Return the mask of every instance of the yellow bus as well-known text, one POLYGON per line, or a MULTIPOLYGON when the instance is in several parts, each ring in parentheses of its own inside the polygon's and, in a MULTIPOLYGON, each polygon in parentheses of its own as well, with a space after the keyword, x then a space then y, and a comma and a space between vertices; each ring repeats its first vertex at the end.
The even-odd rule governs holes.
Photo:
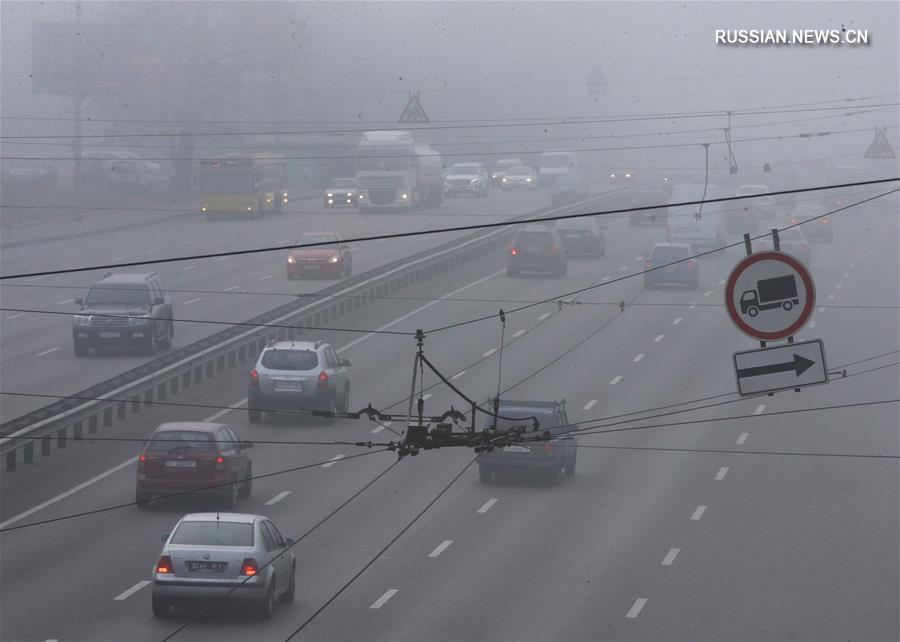
POLYGON ((257 213, 270 212, 280 212, 288 201, 288 195, 285 188, 286 157, 267 153, 230 154, 221 158, 201 160, 199 167, 199 183, 200 209, 209 218, 217 214, 245 215, 252 219, 257 213))

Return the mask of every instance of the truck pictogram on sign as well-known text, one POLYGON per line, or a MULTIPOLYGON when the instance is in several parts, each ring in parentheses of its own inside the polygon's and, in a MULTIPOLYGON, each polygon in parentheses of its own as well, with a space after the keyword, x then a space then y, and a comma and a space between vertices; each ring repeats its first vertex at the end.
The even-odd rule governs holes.
POLYGON ((756 289, 747 290, 742 293, 740 301, 741 313, 755 318, 762 311, 781 308, 785 311, 789 311, 799 303, 796 280, 793 274, 771 278, 763 279, 757 282, 756 289))

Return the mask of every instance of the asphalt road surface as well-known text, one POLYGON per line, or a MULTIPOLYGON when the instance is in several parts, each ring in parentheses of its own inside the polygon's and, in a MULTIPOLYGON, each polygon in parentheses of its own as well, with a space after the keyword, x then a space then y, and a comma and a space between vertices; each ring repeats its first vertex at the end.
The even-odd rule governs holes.
MULTIPOLYGON (((730 355, 755 345, 731 326, 722 304, 724 279, 744 250, 736 248, 700 260, 701 288, 644 290, 639 273, 650 244, 665 239, 664 227, 629 227, 622 218, 610 219, 606 257, 570 260, 567 278, 507 277, 502 249, 341 319, 341 327, 428 330, 548 298, 550 302, 507 315, 501 386, 507 399, 566 400, 570 419, 614 433, 580 435, 577 474, 556 487, 517 477, 481 484, 469 450, 443 449, 409 457, 297 544, 297 596, 294 605, 279 607, 270 621, 259 621, 239 608, 218 608, 187 626, 177 640, 285 640, 325 606, 293 639, 326 640, 897 640, 900 634, 897 404, 814 410, 826 406, 897 399, 897 353, 847 366, 848 377, 797 393, 739 400, 730 355), (583 305, 559 306, 552 301, 587 285, 601 286, 576 296, 583 305)), ((124 504, 121 508, 2 533, 0 581, 3 640, 161 640, 192 617, 192 610, 176 610, 168 620, 151 616, 149 582, 162 535, 185 513, 206 508, 202 501, 186 501, 140 510, 132 505, 138 442, 100 440, 75 444, 13 474, 4 473, 0 519, 3 528, 124 504)), ((362 448, 265 442, 391 440, 404 426, 279 416, 251 426, 243 409, 248 368, 233 369, 165 405, 157 405, 98 436, 142 439, 163 421, 219 419, 258 445, 250 452, 257 476, 311 464, 311 468, 259 478, 238 511, 269 515, 286 535, 299 537, 394 462, 397 455, 362 448)), ((813 245, 812 266, 820 305, 799 338, 823 338, 831 369, 898 349, 897 212, 876 205, 834 216, 835 242, 813 245)), ((135 357, 76 359, 71 354, 68 317, 33 316, 5 321, 3 388, 65 393, 134 364, 135 357)), ((282 256, 265 254, 221 262, 170 264, 160 269, 169 287, 175 289, 265 291, 273 296, 179 293, 176 316, 240 321, 284 300, 282 294, 318 285, 284 281, 282 256)), ((363 214, 315 212, 255 227, 197 224, 184 232, 142 230, 140 250, 125 236, 71 252, 63 243, 56 265, 202 251, 291 240, 302 225, 337 227, 347 236, 371 230, 363 214)), ((352 408, 367 405, 404 413, 415 343, 412 337, 323 331, 312 335, 326 339, 352 360, 352 408)), ((500 326, 494 319, 426 335, 426 353, 463 391, 482 401, 497 391, 500 326)), ((547 205, 545 194, 494 194, 488 200, 450 201, 443 211, 460 217, 415 219, 415 227, 468 221, 464 216, 508 215, 547 205)), ((426 237, 401 243, 366 244, 354 253, 357 272, 446 239, 426 237)), ((22 290, 15 305, 70 310, 76 289, 22 290)), ((466 406, 449 389, 437 384, 428 388, 427 413, 466 406)), ((4 258, 23 270, 50 267, 23 248, 4 258)), ((186 343, 212 330, 198 324, 181 324, 177 340, 186 343)), ((410 228, 410 217, 384 217, 378 232, 410 228)), ((91 274, 52 278, 54 284, 88 286, 91 274)))

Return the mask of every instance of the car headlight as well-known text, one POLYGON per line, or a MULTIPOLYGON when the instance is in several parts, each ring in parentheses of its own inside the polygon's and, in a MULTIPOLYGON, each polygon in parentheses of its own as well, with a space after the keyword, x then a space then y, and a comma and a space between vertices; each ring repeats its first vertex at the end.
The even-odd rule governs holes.
POLYGON ((531 182, 532 180, 532 178, 528 177, 527 179, 526 177, 526 182, 531 182))
POLYGON ((502 177, 502 182, 508 182, 506 177, 504 177, 503 179, 502 177))
POLYGON ((408 194, 402 192, 401 197, 403 200, 407 200, 408 198, 408 194))
POLYGON ((74 315, 74 324, 77 326, 89 326, 91 323, 91 317, 88 315, 74 315))
POLYGON ((128 321, 128 325, 133 327, 136 326, 145 326, 148 322, 148 317, 129 317, 128 321))
POLYGON ((494 179, 498 178, 498 174, 492 174, 492 178, 494 179))
POLYGON ((296 260, 293 256, 289 256, 287 260, 288 264, 292 264, 296 262, 296 260))
POLYGON ((470 180, 471 185, 472 184, 475 184, 479 182, 481 180, 478 178, 474 178, 470 180))
POLYGON ((326 196, 330 198, 333 197, 333 193, 327 193, 326 196))
POLYGON ((339 261, 339 257, 337 256, 333 256, 329 258, 329 262, 332 263, 336 263, 339 261))
POLYGON ((361 200, 365 197, 364 196, 361 192, 359 195, 358 193, 358 199, 361 200))
POLYGON ((204 212, 206 212, 208 208, 207 207, 206 205, 203 205, 201 209, 204 212))

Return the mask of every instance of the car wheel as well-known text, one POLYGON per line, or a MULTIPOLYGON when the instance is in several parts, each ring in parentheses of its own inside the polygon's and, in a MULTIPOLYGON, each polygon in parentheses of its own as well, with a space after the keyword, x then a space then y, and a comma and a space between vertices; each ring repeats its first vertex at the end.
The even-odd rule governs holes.
POLYGON ((248 466, 247 471, 245 476, 246 480, 242 485, 240 489, 239 495, 243 498, 248 498, 251 496, 252 492, 253 473, 252 464, 248 466))
POLYGON ((256 409, 248 408, 248 419, 250 423, 255 424, 262 422, 262 411, 256 409))
POLYGON ((345 391, 341 401, 340 410, 342 412, 348 412, 350 407, 350 387, 349 382, 345 387, 345 391))
POLYGON ((84 342, 74 341, 74 353, 76 357, 87 357, 89 354, 89 348, 84 342))
POLYGON ((494 473, 492 468, 483 465, 479 465, 479 478, 481 482, 486 483, 490 483, 493 481, 493 477, 494 473))
POLYGON ((267 620, 271 618, 274 612, 275 603, 274 586, 274 577, 267 587, 266 596, 258 603, 257 612, 260 619, 267 620))
POLYGON ((152 612, 155 617, 168 617, 171 605, 168 601, 167 601, 160 598, 153 594, 152 599, 152 612))
POLYGON ((290 582, 288 588, 279 598, 279 602, 283 604, 293 604, 295 597, 295 574, 296 570, 295 565, 292 569, 290 582))
POLYGON ((546 482, 550 485, 556 485, 560 483, 562 479, 563 475, 563 467, 561 463, 559 465, 554 467, 548 471, 545 472, 544 478, 546 482))

